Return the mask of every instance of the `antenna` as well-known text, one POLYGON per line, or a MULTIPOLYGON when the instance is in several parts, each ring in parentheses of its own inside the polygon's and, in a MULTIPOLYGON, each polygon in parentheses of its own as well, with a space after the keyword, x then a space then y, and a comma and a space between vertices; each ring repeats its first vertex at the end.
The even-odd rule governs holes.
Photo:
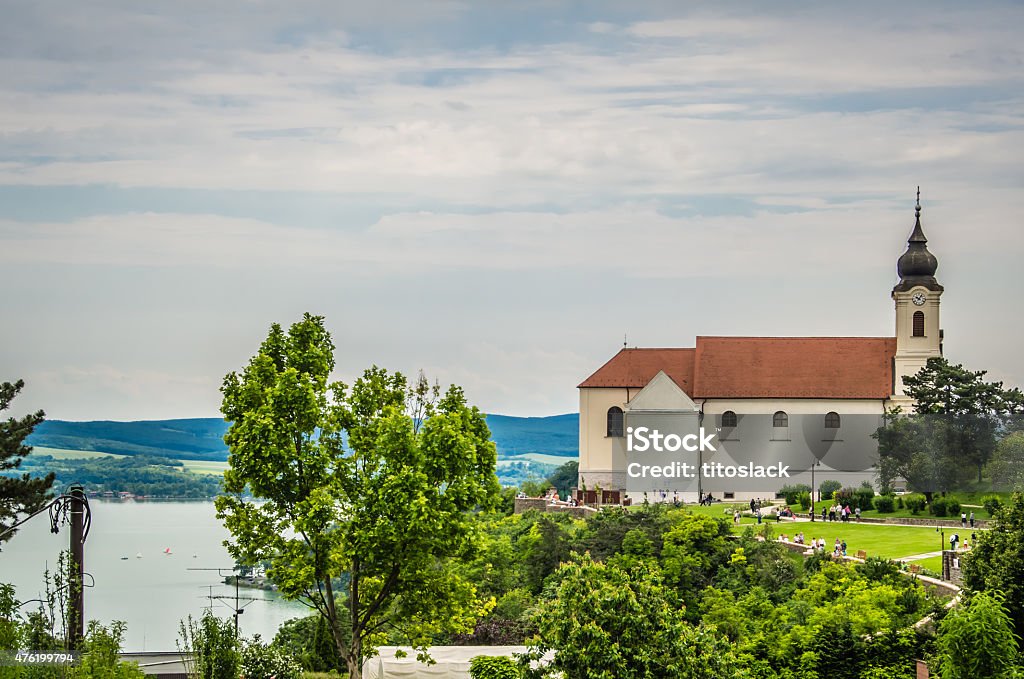
MULTIPOLYGON (((225 601, 233 599, 234 603, 233 612, 236 638, 238 636, 239 628, 239 615, 244 614, 244 607, 249 605, 254 601, 262 601, 267 599, 251 597, 244 597, 239 595, 239 577, 236 573, 234 576, 235 592, 234 596, 218 595, 213 595, 212 592, 213 585, 201 586, 209 589, 209 593, 207 597, 210 602, 208 609, 212 611, 214 599, 226 605, 225 601), (239 601, 245 601, 245 604, 239 605, 239 601)), ((228 568, 188 568, 185 570, 194 571, 217 571, 219 576, 226 578, 222 571, 228 571, 233 572, 242 570, 240 566, 236 566, 228 568)))

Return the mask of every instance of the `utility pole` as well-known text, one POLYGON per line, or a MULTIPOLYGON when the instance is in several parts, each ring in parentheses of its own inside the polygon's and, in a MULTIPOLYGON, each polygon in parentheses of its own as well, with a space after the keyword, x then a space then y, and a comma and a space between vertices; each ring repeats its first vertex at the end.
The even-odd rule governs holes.
POLYGON ((77 649, 84 636, 84 550, 86 499, 82 486, 75 485, 70 488, 70 507, 71 525, 70 538, 71 570, 69 599, 68 644, 71 651, 77 649))

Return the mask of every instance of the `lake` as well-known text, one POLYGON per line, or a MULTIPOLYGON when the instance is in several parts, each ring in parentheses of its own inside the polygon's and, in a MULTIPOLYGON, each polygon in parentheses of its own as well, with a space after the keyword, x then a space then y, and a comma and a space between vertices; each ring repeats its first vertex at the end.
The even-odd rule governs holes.
MULTIPOLYGON (((154 651, 175 650, 180 621, 189 615, 197 618, 211 604, 217 616, 230 619, 234 601, 209 597, 234 596, 236 588, 225 585, 216 570, 188 570, 232 567, 234 563, 221 543, 230 536, 215 516, 213 502, 99 501, 90 499, 92 526, 85 545, 85 571, 93 577, 95 585, 84 590, 86 620, 96 619, 104 623, 119 619, 127 623, 124 651, 154 651)), ((42 596, 45 568, 54 569, 60 551, 68 548, 70 528, 65 525, 57 535, 50 533, 49 518, 44 513, 25 524, 0 553, 0 581, 15 585, 17 599, 24 601, 42 596)), ((241 635, 260 634, 265 641, 271 639, 282 622, 311 612, 300 603, 285 601, 272 592, 241 588, 238 595, 258 599, 250 602, 242 601, 244 612, 239 618, 241 635)))

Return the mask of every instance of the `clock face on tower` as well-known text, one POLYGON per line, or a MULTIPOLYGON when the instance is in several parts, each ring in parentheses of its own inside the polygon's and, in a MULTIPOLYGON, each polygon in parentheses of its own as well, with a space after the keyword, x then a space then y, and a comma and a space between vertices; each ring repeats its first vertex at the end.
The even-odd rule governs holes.
POLYGON ((911 299, 914 305, 921 306, 925 304, 926 300, 926 295, 922 292, 919 291, 914 293, 911 299))

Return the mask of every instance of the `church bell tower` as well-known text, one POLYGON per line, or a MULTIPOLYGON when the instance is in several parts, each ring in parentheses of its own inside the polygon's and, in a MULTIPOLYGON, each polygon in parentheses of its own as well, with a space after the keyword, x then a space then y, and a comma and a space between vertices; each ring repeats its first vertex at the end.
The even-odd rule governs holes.
POLYGON ((896 348, 894 363, 894 396, 904 396, 903 377, 916 374, 926 363, 929 358, 942 356, 942 332, 940 324, 940 299, 943 289, 934 276, 938 266, 937 258, 927 249, 927 241, 921 225, 920 189, 918 188, 915 225, 909 238, 906 252, 899 258, 897 266, 900 282, 892 289, 892 298, 895 304, 896 348))

